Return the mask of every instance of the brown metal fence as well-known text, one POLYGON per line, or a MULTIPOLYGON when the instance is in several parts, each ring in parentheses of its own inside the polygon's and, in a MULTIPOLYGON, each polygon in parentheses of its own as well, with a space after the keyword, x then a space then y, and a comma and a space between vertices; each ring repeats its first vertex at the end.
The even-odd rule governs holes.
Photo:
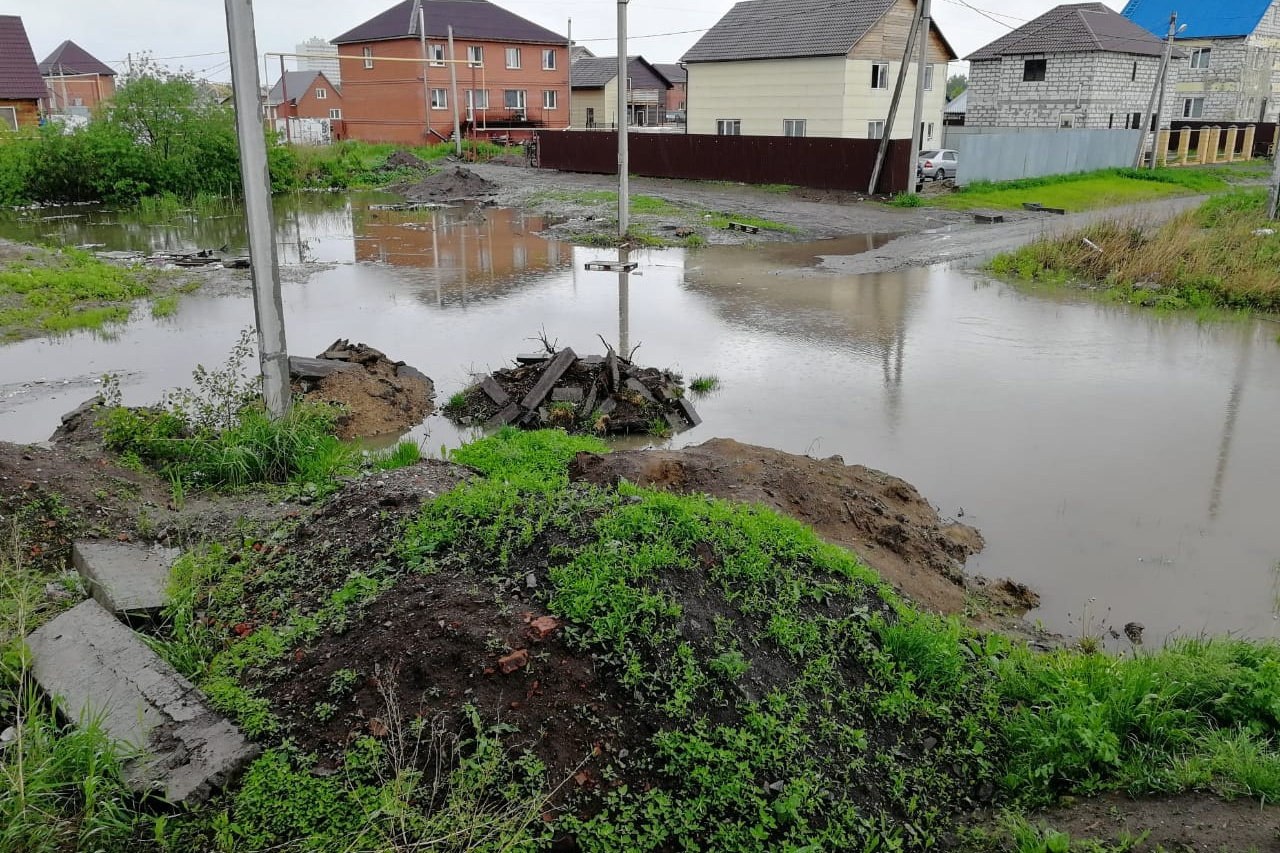
MULTIPOLYGON (((800 137, 776 137, 635 133, 629 136, 630 173, 641 176, 701 180, 721 180, 757 184, 786 184, 816 188, 867 192, 878 148, 879 140, 800 137)), ((604 174, 617 174, 617 135, 615 131, 542 131, 537 132, 537 166, 548 169, 604 174)), ((892 140, 878 189, 883 193, 903 192, 913 178, 913 160, 910 140, 892 140)))
POLYGON ((1238 129, 1236 149, 1234 153, 1248 157, 1261 157, 1270 156, 1275 146, 1277 135, 1277 124, 1273 122, 1207 122, 1203 120, 1174 120, 1169 123, 1172 131, 1191 130, 1190 149, 1199 150, 1202 131, 1206 132, 1213 126, 1220 126, 1223 131, 1221 138, 1220 147, 1225 144, 1225 132, 1228 127, 1235 125, 1238 129), (1252 151, 1247 152, 1243 151, 1244 139, 1244 129, 1249 126, 1255 127, 1252 151))

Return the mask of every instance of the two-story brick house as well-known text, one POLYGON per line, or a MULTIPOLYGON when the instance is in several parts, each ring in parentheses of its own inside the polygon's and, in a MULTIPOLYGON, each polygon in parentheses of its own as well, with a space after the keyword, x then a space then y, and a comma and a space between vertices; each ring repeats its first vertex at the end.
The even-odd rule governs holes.
POLYGON ((33 130, 39 126, 42 110, 41 105, 47 95, 46 83, 41 76, 21 18, 10 15, 0 15, 0 133, 33 130))
POLYGON ((303 118, 341 120, 343 101, 341 89, 331 81, 324 72, 312 70, 286 72, 274 85, 268 93, 266 104, 269 119, 303 118))
POLYGON ((966 57, 970 61, 965 127, 1114 129, 1140 128, 1154 87, 1164 48, 1160 39, 1100 3, 1060 5, 966 57))
MULTIPOLYGON (((585 57, 574 62, 571 72, 573 92, 572 127, 616 127, 618 106, 618 61, 616 57, 585 57)), ((629 125, 651 126, 661 124, 669 105, 668 98, 673 85, 655 66, 640 56, 629 56, 626 85, 628 110, 627 121, 629 125)))
POLYGON ((570 72, 568 39, 485 0, 405 0, 331 41, 338 46, 343 78, 343 117, 349 138, 424 145, 452 138, 455 90, 449 69, 452 63, 457 77, 456 95, 464 137, 530 138, 535 128, 565 128, 569 126, 570 72), (447 40, 449 26, 453 28, 454 44, 452 58, 447 40), (425 40, 418 23, 425 17, 425 40))
POLYGON ((116 72, 75 43, 68 40, 60 44, 39 66, 40 72, 48 84, 48 100, 50 112, 67 113, 79 110, 89 111, 108 99, 114 94, 116 72))
POLYGON ((687 74, 686 69, 678 63, 655 63, 655 68, 672 83, 673 90, 669 93, 667 108, 673 111, 682 111, 686 110, 687 74))
MULTIPOLYGON (((1172 93, 1171 118, 1217 123, 1263 121, 1277 121, 1277 65, 1280 61, 1280 0, 1192 0, 1176 5, 1179 25, 1187 26, 1175 39, 1183 57, 1172 64, 1167 80, 1172 93)), ((1130 0, 1122 15, 1161 39, 1167 36, 1170 12, 1174 10, 1168 3, 1155 0, 1130 0)))
MULTIPOLYGON (((687 129, 692 134, 881 138, 916 6, 916 0, 746 0, 737 4, 681 58, 688 74, 687 129)), ((934 22, 929 26, 922 143, 933 147, 940 143, 947 63, 958 57, 934 22)), ((912 137, 912 97, 908 95, 889 134, 893 139, 912 137)), ((916 62, 910 64, 906 79, 907 93, 915 92, 916 62)))

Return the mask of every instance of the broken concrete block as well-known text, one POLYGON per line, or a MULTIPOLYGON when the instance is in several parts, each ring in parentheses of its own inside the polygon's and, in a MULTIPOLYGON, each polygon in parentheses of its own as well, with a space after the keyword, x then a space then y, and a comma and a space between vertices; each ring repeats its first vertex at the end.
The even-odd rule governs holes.
POLYGON ((551 402, 565 402, 578 403, 583 401, 584 397, 584 393, 582 388, 577 386, 565 386, 552 389, 551 402))
POLYGON ((105 608, 119 617, 142 616, 148 617, 157 615, 167 601, 166 589, 169 579, 172 557, 160 551, 133 544, 113 542, 76 542, 73 547, 72 557, 75 569, 87 582, 92 596, 105 608))
POLYGON ((546 398, 552 389, 577 358, 572 348, 566 348, 558 353, 545 367, 538 381, 521 402, 522 409, 532 410, 541 404, 546 398))
POLYGON ((507 406, 511 401, 509 394, 502 388, 492 376, 486 376, 480 383, 481 390, 497 405, 501 407, 507 406))
POLYGON ((677 406, 692 426, 696 426, 701 424, 702 420, 689 400, 685 398, 681 398, 675 402, 677 406))
POLYGON ((515 359, 518 364, 526 365, 542 363, 551 357, 545 353, 525 353, 523 354, 518 354, 515 359))
POLYGON ((490 428, 504 426, 509 424, 516 420, 520 415, 522 411, 518 404, 513 402, 494 415, 486 422, 485 427, 490 428))
POLYGON ((298 380, 317 381, 337 371, 363 371, 361 366, 353 362, 290 356, 289 365, 291 377, 298 380))
POLYGON ((118 621, 92 598, 76 606, 30 634, 26 640, 32 656, 32 675, 72 721, 96 719, 112 739, 139 753, 124 766, 125 781, 136 793, 153 792, 173 803, 197 802, 228 783, 257 753, 233 724, 212 710, 197 689, 144 644, 134 632, 118 621))
POLYGON ((644 384, 638 380, 633 378, 628 378, 624 384, 624 387, 638 395, 649 402, 657 402, 652 394, 644 384))

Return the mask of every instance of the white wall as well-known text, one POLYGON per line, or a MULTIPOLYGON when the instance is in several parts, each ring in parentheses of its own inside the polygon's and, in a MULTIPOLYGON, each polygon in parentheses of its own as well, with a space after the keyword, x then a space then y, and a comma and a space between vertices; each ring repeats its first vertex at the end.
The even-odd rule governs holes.
MULTIPOLYGON (((868 138, 868 122, 886 120, 891 103, 893 90, 901 64, 899 60, 889 62, 886 89, 871 89, 873 61, 853 58, 846 63, 843 129, 841 135, 847 138, 868 138)), ((940 146, 942 142, 942 110, 944 106, 947 71, 947 63, 933 64, 932 87, 924 93, 923 123, 925 127, 925 137, 921 141, 924 148, 940 146), (927 136, 930 123, 934 126, 932 139, 927 136)), ((917 75, 917 66, 913 62, 909 67, 895 122, 889 137, 896 139, 911 138, 917 75)))
POLYGON ((690 134, 716 134, 718 119, 740 119, 742 135, 782 136, 784 119, 805 119, 807 136, 838 137, 843 134, 843 113, 846 59, 842 56, 797 59, 704 63, 689 63, 688 68, 687 128, 690 134))

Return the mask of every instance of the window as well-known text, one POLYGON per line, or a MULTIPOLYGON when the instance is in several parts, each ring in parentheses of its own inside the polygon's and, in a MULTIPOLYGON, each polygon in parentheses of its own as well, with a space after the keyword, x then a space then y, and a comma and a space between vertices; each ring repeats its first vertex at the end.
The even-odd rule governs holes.
POLYGON ((741 135, 741 120, 737 119, 727 120, 729 119, 721 119, 717 121, 717 135, 741 135))
POLYGON ((327 90, 323 88, 315 88, 315 95, 316 99, 321 100, 327 99, 327 90))
POLYGON ((554 70, 557 68, 556 49, 544 49, 542 52, 542 66, 543 70, 554 70))
POLYGON ((506 67, 509 69, 517 69, 521 68, 521 48, 506 48, 505 52, 506 58, 506 67))
POLYGON ((474 120, 474 110, 487 110, 489 106, 488 90, 467 90, 465 94, 465 99, 467 115, 468 120, 474 120))
POLYGON ((558 108, 558 94, 557 90, 544 90, 543 108, 546 110, 554 110, 558 108))
POLYGON ((1210 65, 1211 48, 1196 48, 1191 50, 1190 67, 1193 69, 1208 69, 1210 65))
POLYGON ((448 109, 447 89, 441 88, 432 88, 430 93, 431 95, 431 105, 432 109, 448 109))
POLYGON ((340 109, 330 109, 329 114, 330 119, 336 120, 340 120, 342 117, 340 109))
POLYGON ((1131 77, 1131 81, 1136 81, 1138 66, 1137 61, 1134 61, 1132 66, 1131 77))
POLYGON ((927 140, 932 140, 934 136, 935 130, 935 123, 929 122, 927 125, 927 130, 925 138, 927 140))
POLYGON ((925 67, 924 86, 925 91, 932 91, 933 87, 934 73, 934 65, 928 65, 925 67))
POLYGON ((1141 129, 1142 125, 1142 113, 1135 112, 1127 115, 1126 120, 1125 129, 1141 129))
POLYGON ((445 45, 441 44, 430 44, 428 47, 428 56, 430 60, 430 65, 440 67, 445 66, 445 45))
POLYGON ((474 45, 467 48, 467 60, 469 65, 473 67, 479 66, 483 64, 483 47, 474 45))
POLYGON ((6 128, 13 131, 17 131, 18 127, 17 120, 17 112, 16 107, 0 107, 0 128, 6 128))
POLYGON ((806 120, 794 119, 789 119, 783 121, 784 127, 783 135, 789 137, 802 137, 806 136, 806 120))
POLYGON ((1183 100, 1182 118, 1203 118, 1204 97, 1196 97, 1194 98, 1187 98, 1183 100))
POLYGON ((871 121, 867 123, 868 131, 867 139, 881 139, 884 135, 884 121, 871 121))
POLYGON ((889 63, 873 63, 871 70, 871 89, 887 89, 887 82, 889 70, 889 63))
POLYGON ((1112 114, 1109 114, 1108 123, 1108 129, 1114 129, 1114 121, 1115 117, 1113 112, 1112 114))
POLYGON ((1038 59, 1029 59, 1024 61, 1023 82, 1040 82, 1046 80, 1047 60, 1043 58, 1038 59))
POLYGON ((526 90, 504 90, 504 107, 509 110, 516 111, 522 111, 526 109, 526 90))
POLYGON ((374 66, 373 59, 373 52, 371 47, 363 47, 364 67, 371 70, 374 66))
POLYGON ((1060 115, 1059 126, 1060 129, 1070 129, 1075 127, 1075 118, 1074 114, 1064 113, 1060 115))
POLYGON ((595 112, 594 108, 586 108, 586 125, 589 127, 595 127, 595 112))

